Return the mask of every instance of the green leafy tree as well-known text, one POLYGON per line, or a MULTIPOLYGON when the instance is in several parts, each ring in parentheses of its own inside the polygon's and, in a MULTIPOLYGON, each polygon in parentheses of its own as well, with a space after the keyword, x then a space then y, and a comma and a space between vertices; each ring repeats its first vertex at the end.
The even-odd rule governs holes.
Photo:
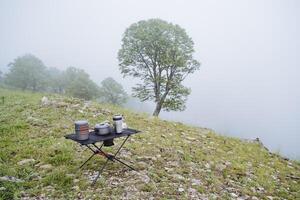
POLYGON ((84 70, 75 68, 73 67, 69 67, 64 73, 64 77, 65 83, 64 81, 65 88, 65 92, 69 95, 79 98, 83 99, 88 100, 95 98, 99 96, 99 88, 89 77, 89 76, 84 70))
POLYGON ((47 84, 49 92, 59 93, 61 94, 65 92, 66 83, 64 75, 64 72, 56 68, 52 67, 49 68, 48 67, 46 72, 47 76, 47 84))
POLYGON ((192 40, 187 34, 185 30, 179 26, 159 19, 152 19, 145 21, 140 21, 131 25, 125 32, 122 41, 122 46, 119 51, 118 56, 121 73, 125 76, 130 76, 141 79, 142 83, 136 85, 133 89, 133 95, 144 101, 150 100, 156 102, 156 107, 153 113, 154 116, 158 116, 162 108, 167 111, 173 110, 176 111, 181 111, 185 109, 185 104, 187 97, 190 93, 190 89, 182 85, 183 80, 190 74, 199 69, 200 63, 193 58, 194 48, 194 44, 192 40))
POLYGON ((9 67, 9 72, 6 76, 5 81, 8 85, 24 90, 26 89, 34 91, 40 91, 44 89, 45 88, 46 68, 42 61, 38 58, 33 55, 29 54, 26 54, 26 55, 16 58, 13 62, 8 65, 9 67))
POLYGON ((121 84, 120 84, 112 78, 110 77, 108 77, 101 82, 100 95, 100 100, 103 102, 109 103, 117 105, 121 105, 125 103, 126 103, 128 96, 121 84))

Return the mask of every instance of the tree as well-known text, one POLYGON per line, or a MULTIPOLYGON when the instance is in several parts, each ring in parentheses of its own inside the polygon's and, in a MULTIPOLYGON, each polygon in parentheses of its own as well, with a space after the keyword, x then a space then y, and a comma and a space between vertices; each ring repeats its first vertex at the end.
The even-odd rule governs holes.
POLYGON ((35 56, 30 54, 26 54, 26 55, 16 58, 13 62, 8 65, 9 69, 9 73, 5 76, 5 81, 7 84, 17 88, 19 88, 23 90, 28 89, 34 91, 39 91, 44 89, 45 83, 45 76, 46 78, 45 72, 46 68, 41 60, 36 57, 35 56))
POLYGON ((84 70, 75 68, 73 67, 69 67, 64 73, 65 87, 66 93, 74 97, 80 98, 82 99, 89 100, 95 98, 99 96, 99 88, 89 77, 89 76, 84 70))
POLYGON ((124 90, 121 84, 120 84, 110 77, 108 77, 101 82, 100 95, 100 100, 103 102, 109 103, 117 105, 121 105, 126 102, 127 98, 127 94, 124 90))
POLYGON ((122 46, 118 53, 118 57, 121 73, 125 76, 130 76, 141 79, 143 82, 133 87, 133 95, 143 101, 151 100, 156 103, 156 107, 152 115, 158 116, 162 108, 167 111, 173 110, 176 111, 181 111, 185 109, 185 104, 187 97, 190 93, 190 89, 182 85, 183 80, 190 74, 199 69, 200 63, 193 58, 194 48, 194 44, 192 40, 186 33, 184 29, 177 25, 158 19, 152 19, 145 21, 145 20, 132 24, 125 32, 122 41, 122 46))
POLYGON ((66 83, 64 75, 64 72, 56 68, 52 67, 48 68, 47 68, 46 74, 47 72, 47 84, 49 92, 59 93, 61 94, 65 92, 66 83))

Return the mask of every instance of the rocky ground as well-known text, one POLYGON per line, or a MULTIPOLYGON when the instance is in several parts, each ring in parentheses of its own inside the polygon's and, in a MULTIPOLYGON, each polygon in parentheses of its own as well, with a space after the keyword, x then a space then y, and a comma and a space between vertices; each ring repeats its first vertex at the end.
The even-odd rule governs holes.
MULTIPOLYGON (((94 102, 85 102, 78 99, 46 94, 36 94, 25 92, 13 92, 8 90, 0 89, 0 95, 5 97, 5 103, 0 105, 0 199, 168 199, 300 199, 300 166, 299 162, 286 159, 265 149, 259 140, 243 140, 221 136, 208 129, 185 126, 181 123, 169 122, 143 114, 138 114, 125 109, 108 105, 101 105, 94 102), (127 126, 144 131, 131 137, 118 157, 134 166, 138 171, 132 171, 117 163, 110 163, 94 187, 90 185, 99 168, 106 160, 97 156, 82 169, 78 171, 78 167, 91 153, 62 136, 73 131, 73 121, 80 119, 87 119, 91 125, 106 120, 111 120, 115 113, 122 113, 125 117, 127 126)), ((123 140, 117 139, 113 148, 117 147, 123 140)), ((106 147, 107 152, 114 150, 106 147)))

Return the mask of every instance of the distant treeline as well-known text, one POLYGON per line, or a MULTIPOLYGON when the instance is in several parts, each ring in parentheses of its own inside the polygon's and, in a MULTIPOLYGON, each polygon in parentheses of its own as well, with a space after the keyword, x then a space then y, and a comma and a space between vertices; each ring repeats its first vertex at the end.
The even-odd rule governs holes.
POLYGON ((9 73, 3 74, 0 70, 0 83, 9 87, 25 90, 30 90, 36 92, 46 92, 63 94, 87 100, 97 99, 103 102, 120 105, 126 102, 127 95, 121 84, 117 83, 113 78, 107 78, 102 81, 100 86, 90 79, 89 75, 84 70, 73 67, 69 67, 65 70, 60 70, 53 67, 47 67, 40 59, 35 56, 30 54, 26 54, 15 59, 8 65, 9 69, 9 73))

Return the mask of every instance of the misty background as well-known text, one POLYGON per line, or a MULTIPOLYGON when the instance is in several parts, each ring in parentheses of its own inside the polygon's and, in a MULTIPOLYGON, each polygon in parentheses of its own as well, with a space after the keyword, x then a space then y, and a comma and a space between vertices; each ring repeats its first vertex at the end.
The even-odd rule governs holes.
MULTIPOLYGON (((105 77, 112 77, 124 86, 128 94, 135 82, 129 78, 124 80, 118 68, 117 53, 121 46, 121 38, 126 28, 137 21, 152 18, 159 18, 180 25, 195 42, 195 58, 201 62, 200 70, 190 75, 183 84, 193 89, 187 103, 187 109, 183 112, 162 112, 160 118, 179 121, 197 126, 211 128, 222 134, 244 138, 253 139, 259 137, 264 144, 273 151, 292 158, 300 159, 300 91, 299 86, 300 62, 299 15, 300 2, 295 0, 283 1, 279 0, 253 1, 153 1, 72 1, 8 1, 0 1, 0 70, 4 72, 9 71, 7 65, 17 57, 28 53, 32 53, 43 61, 46 66, 62 69, 72 66, 84 69, 98 85, 105 77)), ((153 103, 137 104, 135 110, 153 112, 154 107, 153 103)))

